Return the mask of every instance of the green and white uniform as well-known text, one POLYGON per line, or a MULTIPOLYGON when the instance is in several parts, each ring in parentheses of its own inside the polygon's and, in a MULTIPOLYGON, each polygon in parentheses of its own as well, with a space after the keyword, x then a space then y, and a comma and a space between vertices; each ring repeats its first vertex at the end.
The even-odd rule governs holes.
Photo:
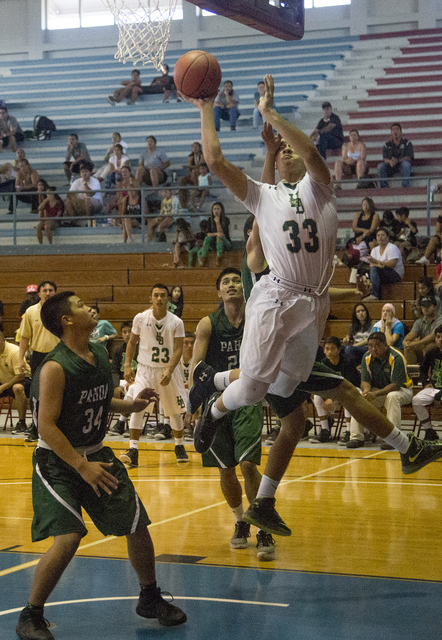
MULTIPOLYGON (((287 398, 268 393, 265 398, 280 420, 289 415, 292 411, 303 403, 311 393, 316 393, 334 389, 342 383, 343 377, 339 375, 327 366, 315 360, 312 371, 307 381, 300 383, 291 395, 287 398)), ((251 272, 247 265, 247 257, 244 251, 242 267, 242 277, 244 296, 247 302, 254 284, 264 275, 268 273, 270 269, 266 268, 261 274, 255 274, 251 272)))
MULTIPOLYGON (((85 536, 87 531, 82 515, 82 506, 103 535, 126 535, 150 523, 143 505, 139 499, 123 465, 114 455, 111 449, 102 445, 105 434, 109 408, 113 393, 113 386, 110 365, 106 349, 100 345, 89 342, 89 347, 94 356, 94 366, 73 352, 61 341, 47 356, 41 366, 50 361, 57 362, 63 369, 65 380, 61 410, 56 425, 75 449, 89 460, 112 463, 108 470, 119 480, 118 488, 109 495, 103 491, 101 497, 97 496, 92 487, 82 479, 78 472, 58 457, 41 438, 34 452, 33 495, 34 517, 32 527, 32 541, 42 540, 50 536, 62 535, 75 532, 85 536)), ((40 367, 33 378, 30 395, 34 421, 38 428, 39 390, 40 367)))
MULTIPOLYGON (((227 414, 224 427, 218 430, 212 446, 202 457, 204 467, 211 467, 230 468, 245 460, 260 464, 261 456, 262 414, 262 405, 259 403, 252 406, 243 407, 227 414)), ((244 320, 237 328, 231 324, 222 308, 208 316, 211 323, 211 335, 208 346, 205 362, 211 366, 217 371, 236 369, 239 365, 239 356, 244 326, 244 320)))

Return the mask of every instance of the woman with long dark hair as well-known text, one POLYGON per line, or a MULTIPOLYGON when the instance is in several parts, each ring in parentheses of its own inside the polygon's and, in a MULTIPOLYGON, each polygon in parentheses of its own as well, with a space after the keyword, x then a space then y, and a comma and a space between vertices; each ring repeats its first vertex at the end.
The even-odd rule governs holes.
POLYGON ((355 244, 357 249, 362 242, 365 242, 368 251, 374 247, 376 232, 379 227, 380 221, 379 216, 376 212, 375 202, 370 197, 365 197, 362 201, 360 213, 355 214, 352 225, 352 229, 355 235, 355 244))
POLYGON ((371 319, 369 311, 367 307, 364 303, 357 303, 353 310, 350 328, 348 334, 343 340, 345 347, 345 355, 357 366, 361 364, 362 358, 368 349, 368 337, 372 331, 375 321, 371 319))
POLYGON ((216 251, 216 267, 220 266, 221 262, 221 257, 224 251, 231 249, 232 245, 229 234, 230 219, 226 216, 224 205, 220 202, 215 202, 212 206, 211 216, 209 219, 209 229, 205 239, 201 248, 198 252, 198 256, 199 266, 205 266, 207 259, 207 252, 211 249, 216 251))
POLYGON ((174 285, 171 289, 170 300, 167 305, 167 310, 180 318, 181 318, 183 311, 184 299, 183 290, 181 285, 174 285))

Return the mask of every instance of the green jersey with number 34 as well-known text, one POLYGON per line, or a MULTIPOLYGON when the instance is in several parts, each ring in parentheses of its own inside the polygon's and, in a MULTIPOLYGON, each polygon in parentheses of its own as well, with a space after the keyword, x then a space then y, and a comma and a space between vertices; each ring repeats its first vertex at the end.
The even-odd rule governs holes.
MULTIPOLYGON (((113 385, 108 353, 104 347, 99 344, 89 343, 89 347, 94 356, 95 366, 87 362, 75 353, 61 341, 46 357, 43 364, 49 361, 57 362, 63 369, 65 380, 61 410, 56 424, 69 441, 73 447, 91 446, 100 443, 105 437, 107 418, 111 400, 113 396, 113 385)), ((41 366, 37 371, 32 381, 30 395, 34 423, 38 426, 39 386, 41 366)))

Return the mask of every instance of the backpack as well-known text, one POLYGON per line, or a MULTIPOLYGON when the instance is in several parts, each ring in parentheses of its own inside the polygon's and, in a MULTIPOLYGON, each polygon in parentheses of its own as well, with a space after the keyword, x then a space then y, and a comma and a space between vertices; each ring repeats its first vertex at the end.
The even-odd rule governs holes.
POLYGON ((33 127, 34 129, 34 133, 33 137, 39 140, 50 140, 52 136, 52 133, 56 131, 56 126, 52 120, 45 116, 41 116, 37 115, 34 119, 33 127))

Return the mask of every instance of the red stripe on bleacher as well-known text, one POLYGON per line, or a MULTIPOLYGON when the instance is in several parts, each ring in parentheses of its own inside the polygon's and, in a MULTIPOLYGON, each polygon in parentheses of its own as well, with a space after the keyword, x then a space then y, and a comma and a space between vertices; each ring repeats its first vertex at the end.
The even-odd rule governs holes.
POLYGON ((380 85, 412 83, 421 82, 430 82, 434 83, 442 81, 442 75, 421 75, 417 74, 415 75, 402 77, 400 78, 377 78, 376 83, 380 85))
MULTIPOLYGON (((402 116, 417 115, 421 116, 428 115, 435 115, 441 113, 441 107, 431 107, 423 108, 415 107, 417 108, 397 109, 393 109, 395 117, 397 116, 404 117, 402 116)), ((383 113, 376 110, 371 111, 354 111, 348 112, 349 117, 352 118, 364 119, 369 118, 377 118, 383 113)))
POLYGON ((385 68, 384 70, 387 75, 407 73, 411 74, 416 73, 423 73, 431 71, 442 71, 442 65, 435 64, 433 65, 424 65, 396 67, 385 68))
MULTIPOLYGON (((362 100, 358 101, 359 108, 381 107, 383 106, 396 108, 398 102, 396 97, 389 99, 367 100, 362 100)), ((422 104, 435 103, 442 102, 442 88, 440 96, 421 96, 414 98, 409 98, 409 104, 413 104, 414 102, 418 105, 422 104)))
POLYGON ((383 88, 367 89, 368 95, 392 95, 414 93, 427 93, 440 91, 438 87, 436 88, 430 84, 425 85, 412 87, 383 88))

